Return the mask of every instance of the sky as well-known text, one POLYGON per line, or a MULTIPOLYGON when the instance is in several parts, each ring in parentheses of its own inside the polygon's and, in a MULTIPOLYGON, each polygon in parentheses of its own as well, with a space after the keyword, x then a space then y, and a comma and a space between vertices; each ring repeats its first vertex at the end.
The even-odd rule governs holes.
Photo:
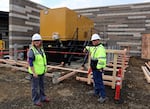
MULTIPOLYGON (((51 8, 66 7, 70 8, 71 9, 79 9, 84 8, 97 7, 108 6, 119 5, 130 4, 137 3, 150 2, 150 0, 30 0, 32 1, 48 7, 51 8)), ((9 0, 0 0, 0 11, 9 11, 9 0)))

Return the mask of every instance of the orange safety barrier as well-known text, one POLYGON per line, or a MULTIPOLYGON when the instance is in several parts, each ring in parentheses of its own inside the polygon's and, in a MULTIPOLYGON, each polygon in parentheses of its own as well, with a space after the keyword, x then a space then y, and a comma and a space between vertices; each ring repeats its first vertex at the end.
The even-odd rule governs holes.
POLYGON ((120 99, 121 94, 120 96, 121 92, 122 78, 122 69, 120 68, 117 75, 116 81, 116 85, 115 98, 113 98, 117 101, 121 100, 120 99))
POLYGON ((88 70, 88 75, 90 75, 92 71, 91 66, 88 70))

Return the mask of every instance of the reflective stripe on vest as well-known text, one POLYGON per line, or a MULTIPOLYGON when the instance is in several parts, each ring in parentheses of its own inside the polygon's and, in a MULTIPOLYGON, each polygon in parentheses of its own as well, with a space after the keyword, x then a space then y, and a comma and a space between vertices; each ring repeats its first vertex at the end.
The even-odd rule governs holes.
MULTIPOLYGON (((33 62, 34 70, 36 74, 41 75, 45 73, 47 69, 46 68, 47 63, 46 65, 47 62, 46 61, 46 56, 43 49, 41 47, 42 54, 40 54, 38 50, 34 47, 31 47, 31 49, 32 49, 35 56, 35 60, 33 62)), ((28 69, 28 70, 31 75, 32 73, 32 69, 31 71, 30 65, 28 69)))

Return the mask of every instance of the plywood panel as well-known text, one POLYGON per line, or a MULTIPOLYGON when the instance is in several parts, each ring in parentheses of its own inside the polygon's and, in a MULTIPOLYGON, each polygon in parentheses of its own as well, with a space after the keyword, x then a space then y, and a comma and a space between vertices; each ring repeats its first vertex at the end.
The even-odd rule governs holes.
POLYGON ((144 34, 142 37, 142 55, 141 55, 143 59, 150 59, 150 34, 144 34))

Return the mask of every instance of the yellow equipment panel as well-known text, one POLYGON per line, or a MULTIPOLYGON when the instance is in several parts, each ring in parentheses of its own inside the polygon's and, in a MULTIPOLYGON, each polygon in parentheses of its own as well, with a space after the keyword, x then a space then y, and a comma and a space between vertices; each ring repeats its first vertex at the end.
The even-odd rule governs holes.
POLYGON ((0 41, 0 50, 4 50, 5 48, 5 42, 1 40, 0 41))
POLYGON ((78 36, 79 34, 78 40, 83 41, 88 40, 86 39, 90 39, 92 33, 92 29, 94 26, 94 25, 93 21, 88 18, 84 16, 79 16, 78 19, 78 29, 79 27, 78 32, 78 36))
POLYGON ((77 14, 73 11, 72 11, 67 8, 55 8, 57 9, 42 10, 40 16, 40 33, 44 41, 45 40, 52 40, 52 36, 55 32, 59 33, 60 37, 61 40, 72 39, 73 35, 74 31, 75 32, 77 25, 77 14))
POLYGON ((85 40, 88 33, 90 32, 88 32, 92 27, 93 29, 93 21, 92 21, 86 17, 82 16, 78 16, 78 14, 76 12, 69 9, 65 7, 63 8, 59 8, 44 10, 41 11, 40 16, 40 33, 42 37, 43 40, 53 40, 52 37, 52 36, 54 33, 58 33, 60 37, 60 40, 64 41, 68 40, 72 40, 74 36, 74 35, 78 28, 78 40, 85 40))

